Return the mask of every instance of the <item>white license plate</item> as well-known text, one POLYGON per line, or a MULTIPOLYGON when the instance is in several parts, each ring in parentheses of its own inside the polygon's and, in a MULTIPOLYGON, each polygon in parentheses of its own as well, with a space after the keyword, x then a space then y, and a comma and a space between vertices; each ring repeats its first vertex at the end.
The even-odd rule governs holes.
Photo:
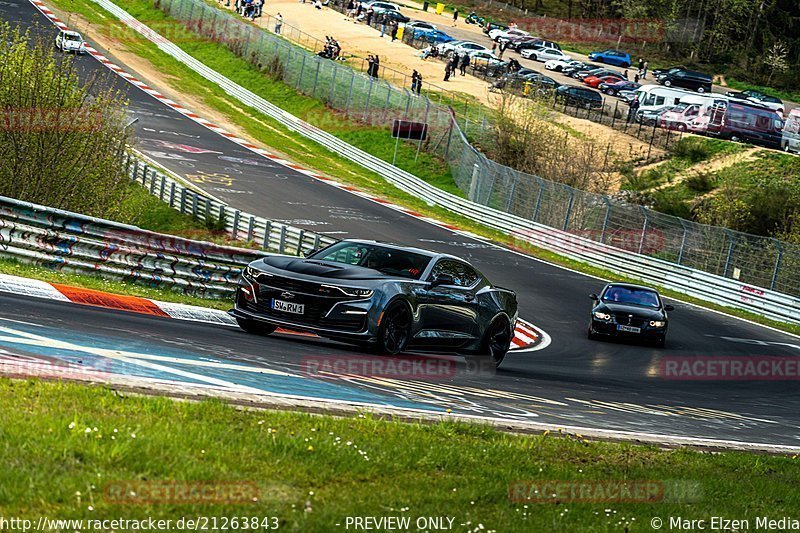
POLYGON ((633 333, 640 333, 642 328, 630 326, 624 325, 618 325, 618 330, 621 331, 633 333))
POLYGON ((272 309, 284 312, 296 314, 304 314, 304 304, 301 304, 274 299, 272 299, 272 309))

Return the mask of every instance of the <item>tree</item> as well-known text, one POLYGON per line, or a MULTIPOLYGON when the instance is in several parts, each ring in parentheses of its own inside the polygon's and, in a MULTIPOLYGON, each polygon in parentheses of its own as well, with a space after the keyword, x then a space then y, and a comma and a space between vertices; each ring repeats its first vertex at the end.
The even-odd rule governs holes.
POLYGON ((780 41, 776 41, 770 48, 765 56, 764 61, 769 70, 769 75, 766 82, 768 85, 771 83, 773 75, 777 73, 785 73, 789 68, 788 58, 789 52, 788 46, 784 43, 780 41))
POLYGON ((0 194, 18 199, 97 216, 109 217, 116 214, 130 184, 120 158, 130 137, 126 129, 126 103, 118 92, 111 89, 110 77, 95 77, 81 84, 72 58, 55 51, 51 42, 45 42, 6 24, 0 24, 0 194))

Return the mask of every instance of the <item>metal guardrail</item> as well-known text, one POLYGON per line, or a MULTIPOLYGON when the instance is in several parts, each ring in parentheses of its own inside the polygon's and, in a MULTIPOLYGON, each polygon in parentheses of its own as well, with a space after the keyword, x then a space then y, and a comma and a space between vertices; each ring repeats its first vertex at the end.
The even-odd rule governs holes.
MULTIPOLYGON (((614 248, 595 240, 579 237, 569 232, 572 215, 590 212, 603 224, 603 234, 614 226, 610 218, 611 207, 607 198, 582 192, 586 196, 577 198, 574 189, 551 183, 548 193, 570 192, 565 215, 559 210, 545 209, 542 202, 545 185, 541 183, 536 201, 536 214, 533 220, 512 213, 510 202, 502 205, 504 210, 468 200, 436 188, 411 174, 357 148, 283 110, 206 66, 108 0, 94 0, 99 5, 173 57, 245 104, 276 120, 289 129, 298 133, 382 176, 400 189, 430 203, 540 247, 587 263, 594 266, 613 270, 629 277, 722 305, 746 310, 777 320, 800 324, 800 298, 773 291, 663 260, 614 248), (535 219, 551 221, 546 211, 552 211, 559 222, 548 225, 537 223, 535 219)), ((458 157, 470 159, 471 176, 456 176, 466 178, 471 198, 481 198, 488 179, 486 158, 473 149, 472 153, 465 151, 458 157)), ((501 179, 514 179, 512 168, 508 175, 495 170, 488 193, 489 200, 495 181, 501 179)), ((648 220, 658 222, 646 216, 642 231, 643 239, 647 232, 648 220)), ((683 223, 682 251, 687 239, 687 229, 683 223)), ((462 131, 456 130, 455 136, 468 145, 462 131)), ((449 160, 450 136, 446 156, 449 160)), ((635 210, 645 209, 638 206, 630 206, 635 210)), ((732 245, 727 252, 730 259, 732 245)))
POLYGON ((300 256, 309 249, 316 249, 335 243, 338 239, 247 213, 186 187, 169 176, 155 169, 146 162, 134 155, 126 154, 126 166, 131 179, 176 210, 214 227, 224 228, 226 232, 231 238, 255 243, 264 250, 281 254, 300 256))
MULTIPOLYGON (((203 297, 225 297, 232 294, 242 267, 264 255, 262 251, 226 246, 147 231, 137 227, 7 198, 0 196, 0 255, 55 270, 76 273, 95 273, 103 277, 133 282, 156 288, 164 288, 203 297)), ((187 188, 133 156, 127 155, 127 165, 131 178, 172 207, 199 220, 223 220, 227 232, 233 237, 256 242, 268 250, 297 256, 307 249, 331 244, 335 239, 241 212, 187 188)))

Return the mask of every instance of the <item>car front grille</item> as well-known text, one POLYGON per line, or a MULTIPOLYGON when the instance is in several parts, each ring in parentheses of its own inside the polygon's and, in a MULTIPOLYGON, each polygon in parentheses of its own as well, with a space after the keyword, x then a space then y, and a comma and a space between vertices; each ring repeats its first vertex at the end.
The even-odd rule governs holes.
POLYGON ((279 321, 328 329, 350 332, 359 332, 364 330, 366 326, 366 315, 346 315, 347 318, 340 319, 326 318, 327 314, 337 303, 354 299, 336 291, 326 291, 320 284, 282 277, 259 275, 257 279, 257 297, 256 302, 248 301, 240 295, 238 299, 238 305, 243 309, 279 321), (271 304, 274 299, 304 305, 304 314, 291 313, 273 309, 271 304))
POLYGON ((637 317, 631 317, 625 313, 615 314, 615 320, 618 324, 641 328, 645 326, 649 321, 645 319, 637 317))

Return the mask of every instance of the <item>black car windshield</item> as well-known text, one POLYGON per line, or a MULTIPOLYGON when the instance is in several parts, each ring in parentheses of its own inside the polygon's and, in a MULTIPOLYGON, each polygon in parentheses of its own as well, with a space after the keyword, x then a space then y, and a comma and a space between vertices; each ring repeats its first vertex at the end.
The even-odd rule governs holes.
POLYGON ((660 308, 660 303, 657 295, 654 291, 647 289, 640 289, 617 286, 612 286, 607 289, 603 295, 602 301, 610 303, 616 303, 641 306, 652 308, 660 308))
POLYGON ((344 241, 335 244, 310 256, 310 259, 326 261, 364 267, 389 275, 418 280, 430 262, 431 257, 417 253, 368 243, 348 242, 344 241))

